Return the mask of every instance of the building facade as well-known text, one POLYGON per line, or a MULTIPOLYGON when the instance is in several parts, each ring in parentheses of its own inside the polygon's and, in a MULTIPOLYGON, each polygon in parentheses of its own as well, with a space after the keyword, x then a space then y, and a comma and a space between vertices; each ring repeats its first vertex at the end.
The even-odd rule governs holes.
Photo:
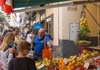
MULTIPOLYGON (((78 46, 74 44, 74 41, 70 40, 71 35, 70 34, 71 31, 70 24, 78 24, 79 26, 79 20, 80 20, 83 9, 83 6, 81 5, 77 5, 73 6, 70 6, 60 7, 47 9, 39 11, 36 11, 36 14, 34 15, 32 20, 30 21, 31 25, 31 27, 34 21, 37 22, 41 23, 46 30, 48 30, 52 37, 53 51, 54 49, 53 53, 53 56, 56 57, 69 57, 71 55, 78 55, 79 51, 78 53, 78 46)), ((92 43, 90 44, 94 46, 98 45, 98 33, 99 29, 98 29, 99 27, 98 26, 93 19, 89 13, 85 10, 86 18, 87 18, 87 22, 89 26, 91 32, 90 33, 90 41, 96 40, 96 42, 92 44, 92 43)), ((86 5, 88 9, 92 14, 97 21, 99 22, 99 18, 100 15, 99 12, 98 8, 96 7, 92 4, 87 4, 89 5, 86 5), (98 17, 97 15, 98 15, 99 15, 98 17)))

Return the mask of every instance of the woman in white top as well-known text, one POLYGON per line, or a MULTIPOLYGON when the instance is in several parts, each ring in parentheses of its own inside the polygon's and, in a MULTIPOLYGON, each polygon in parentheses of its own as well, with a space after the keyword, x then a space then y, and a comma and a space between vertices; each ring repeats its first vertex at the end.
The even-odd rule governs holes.
MULTIPOLYGON (((12 58, 14 58, 14 56, 16 52, 15 53, 15 48, 10 46, 10 44, 12 44, 14 42, 15 38, 14 34, 11 32, 7 32, 9 33, 6 33, 3 39, 3 41, 0 47, 0 62, 4 68, 8 66, 7 65, 12 58)), ((4 70, 6 70, 5 68, 4 70)))
POLYGON ((28 31, 26 35, 26 41, 30 43, 31 43, 32 39, 33 39, 33 35, 32 32, 28 31))

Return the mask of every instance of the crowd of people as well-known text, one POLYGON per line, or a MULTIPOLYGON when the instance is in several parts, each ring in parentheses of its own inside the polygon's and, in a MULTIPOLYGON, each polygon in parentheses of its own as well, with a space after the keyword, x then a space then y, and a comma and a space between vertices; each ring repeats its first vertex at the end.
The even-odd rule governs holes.
POLYGON ((46 40, 47 46, 48 47, 50 52, 52 52, 51 42, 50 41, 51 37, 44 28, 42 28, 38 31, 38 35, 34 35, 31 31, 27 31, 25 35, 22 31, 21 33, 20 30, 18 27, 9 27, 7 31, 6 29, 1 36, 0 34, 0 70, 37 70, 35 65, 35 61, 40 60, 38 59, 42 59, 42 50, 44 47, 44 39, 46 40), (31 51, 32 56, 31 54, 31 59, 30 56, 26 56, 30 54, 31 51))

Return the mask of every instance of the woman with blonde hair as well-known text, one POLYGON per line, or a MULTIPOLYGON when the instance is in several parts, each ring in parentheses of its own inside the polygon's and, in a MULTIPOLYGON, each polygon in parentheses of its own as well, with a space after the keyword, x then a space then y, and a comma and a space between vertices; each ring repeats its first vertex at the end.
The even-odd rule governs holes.
POLYGON ((0 48, 2 51, 6 51, 5 50, 7 47, 8 46, 14 42, 15 37, 13 33, 11 32, 7 32, 9 33, 5 34, 5 37, 4 35, 3 41, 0 48))
POLYGON ((15 56, 15 48, 10 46, 10 44, 12 44, 14 42, 15 38, 14 34, 11 32, 7 32, 9 33, 6 33, 3 39, 3 41, 0 47, 0 53, 1 61, 2 59, 3 63, 8 64, 11 59, 15 56))

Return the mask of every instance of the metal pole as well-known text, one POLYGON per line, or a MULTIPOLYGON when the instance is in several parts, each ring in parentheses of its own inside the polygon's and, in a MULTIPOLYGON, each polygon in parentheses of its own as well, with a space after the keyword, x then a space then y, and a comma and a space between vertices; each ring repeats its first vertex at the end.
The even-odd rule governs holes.
POLYGON ((86 7, 84 4, 84 6, 85 8, 94 20, 97 24, 100 28, 100 25, 97 21, 89 11, 86 7))

